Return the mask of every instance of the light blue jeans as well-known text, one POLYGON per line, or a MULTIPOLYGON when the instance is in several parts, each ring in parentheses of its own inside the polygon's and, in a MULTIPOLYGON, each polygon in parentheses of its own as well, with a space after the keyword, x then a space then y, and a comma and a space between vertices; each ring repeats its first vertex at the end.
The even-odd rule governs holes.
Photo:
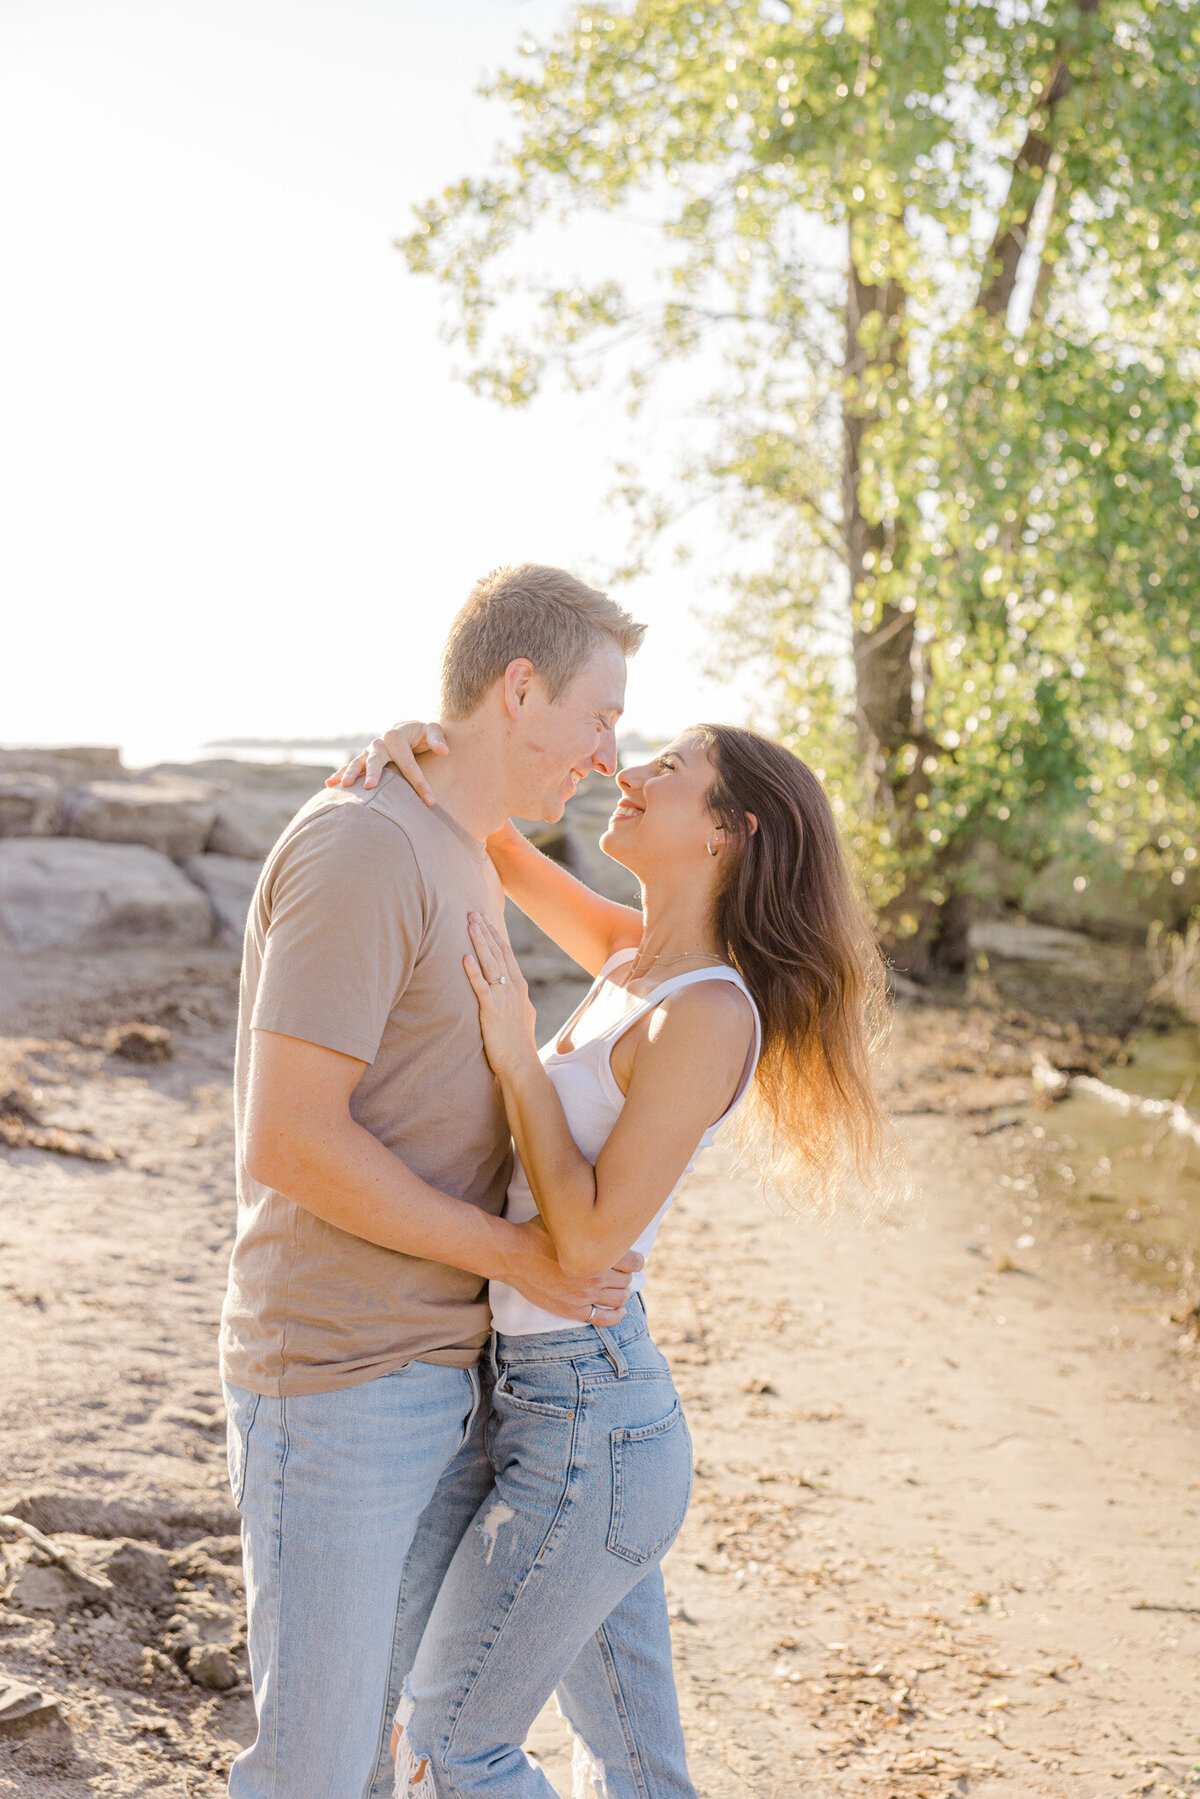
POLYGON ((416 1362, 396 1372, 330 1393, 273 1399, 226 1384, 230 1484, 241 1518, 247 1598, 250 1669, 258 1721, 257 1741, 235 1759, 228 1783, 232 1799, 364 1799, 391 1792, 390 1727, 403 1676, 411 1665, 424 1619, 406 1605, 404 1563, 419 1520, 446 1469, 469 1446, 471 1463, 482 1460, 479 1372, 416 1362), (400 1623, 407 1609, 410 1623, 407 1635, 400 1623))
MULTIPOLYGON (((396 1373, 331 1393, 276 1400, 225 1384, 232 1496, 242 1515, 251 1673, 259 1728, 256 1742, 234 1762, 228 1786, 232 1799, 382 1799, 393 1792, 390 1726, 445 1574, 496 1478, 486 1453, 492 1369, 464 1371, 417 1362, 396 1373)), ((671 1667, 669 1625, 656 1558, 628 1565, 636 1582, 558 1680, 558 1702, 596 1765, 609 1768, 609 1799, 696 1799, 686 1771, 671 1667)), ((595 1330, 570 1329, 524 1343, 569 1342, 612 1367, 595 1330)), ((639 1300, 616 1331, 603 1333, 625 1361, 620 1339, 649 1342, 639 1300)), ((652 1391, 674 1403, 664 1362, 658 1361, 652 1391)), ((478 1608, 464 1625, 481 1642, 487 1622, 478 1608)))
POLYGON ((446 1567, 447 1525, 458 1530, 462 1504, 430 1507, 409 1561, 445 1571, 396 1714, 402 1731, 394 1791, 406 1799, 555 1799, 550 1784, 520 1748, 535 1718, 553 1692, 576 1737, 575 1792, 599 1799, 696 1799, 687 1771, 672 1672, 669 1626, 659 1563, 681 1527, 691 1493, 691 1443, 666 1361, 651 1341, 641 1300, 633 1299, 620 1325, 493 1339, 494 1393, 484 1432, 493 1478, 446 1567))

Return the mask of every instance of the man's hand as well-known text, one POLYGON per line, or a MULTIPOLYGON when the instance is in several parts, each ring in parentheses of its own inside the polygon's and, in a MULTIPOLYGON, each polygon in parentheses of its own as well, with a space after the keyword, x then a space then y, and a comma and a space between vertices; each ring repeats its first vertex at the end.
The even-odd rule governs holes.
POLYGON ((634 1251, 627 1252, 612 1269, 591 1277, 568 1277, 560 1267, 549 1232, 539 1217, 514 1227, 519 1236, 511 1270, 506 1271, 505 1280, 540 1308, 577 1323, 589 1322, 610 1327, 621 1320, 629 1295, 631 1276, 644 1267, 645 1257, 634 1251))

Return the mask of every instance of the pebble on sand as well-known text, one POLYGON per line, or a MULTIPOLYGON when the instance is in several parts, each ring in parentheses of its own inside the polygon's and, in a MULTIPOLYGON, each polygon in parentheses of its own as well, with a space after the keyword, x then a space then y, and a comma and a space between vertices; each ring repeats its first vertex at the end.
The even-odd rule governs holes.
POLYGON ((186 1659, 186 1672, 196 1685, 216 1691, 228 1690, 238 1683, 238 1673, 230 1650, 223 1645, 208 1644, 191 1648, 186 1659))
POLYGON ((0 1673, 0 1740, 26 1736, 47 1728, 59 1725, 62 1721, 57 1702, 39 1689, 0 1673))

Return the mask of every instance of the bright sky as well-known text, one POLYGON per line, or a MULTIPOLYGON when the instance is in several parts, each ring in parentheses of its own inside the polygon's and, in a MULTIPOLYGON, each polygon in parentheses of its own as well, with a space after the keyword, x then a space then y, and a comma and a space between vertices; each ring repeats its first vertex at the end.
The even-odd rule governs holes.
MULTIPOLYGON (((475 399, 451 377, 452 353, 436 336, 440 297, 433 282, 411 277, 391 241, 410 227, 409 205, 485 164, 504 115, 472 92, 481 72, 507 60, 520 35, 548 33, 565 11, 553 0, 104 0, 6 0, 0 16, 0 222, 7 272, 0 293, 0 470, 7 520, 0 542, 0 743, 120 742, 132 762, 196 753, 206 739, 243 735, 328 736, 435 709, 437 656, 447 622, 477 576, 498 563, 532 559, 592 572, 620 550, 623 520, 603 505, 614 461, 637 444, 622 407, 610 397, 549 396, 521 414, 475 399)), ((712 599, 665 559, 662 571, 618 594, 652 629, 629 679, 628 725, 666 734, 696 716, 740 716, 733 690, 704 684, 695 665, 707 638, 691 609, 712 599)), ((630 236, 613 251, 632 265, 648 246, 630 236)))

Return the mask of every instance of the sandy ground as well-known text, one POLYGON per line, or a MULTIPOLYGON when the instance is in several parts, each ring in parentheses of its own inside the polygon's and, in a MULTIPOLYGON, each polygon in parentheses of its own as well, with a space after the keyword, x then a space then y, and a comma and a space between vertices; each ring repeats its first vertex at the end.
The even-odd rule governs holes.
MULTIPOLYGON (((775 1216, 719 1149, 693 1176, 663 1231, 649 1294, 656 1336, 673 1361, 697 1448, 691 1515, 667 1565, 684 1717, 702 1799, 787 1798, 1186 1794, 1200 1785, 1193 1670, 1200 1637, 1199 1359, 1154 1292, 1099 1264, 1079 1224, 1038 1200, 1037 1145, 1018 1127, 996 1129, 1028 1088, 1028 1031, 992 1032, 986 1017, 915 1008, 900 1014, 890 1082, 916 1177, 917 1200, 891 1222, 826 1226, 775 1216)), ((0 1797, 220 1795, 229 1761, 254 1727, 244 1668, 236 1515, 230 1509, 213 1341, 233 1224, 229 1079, 234 972, 216 955, 182 972, 137 964, 65 969, 0 998, 0 1091, 16 1095, 4 1117, 32 1117, 108 1163, 36 1147, 0 1147, 0 1511, 18 1514, 113 1585, 94 1597, 11 1528, 0 1526, 8 1598, 0 1606, 0 1672, 56 1697, 63 1722, 16 1741, 0 1735, 0 1797), (135 1066, 106 1051, 106 1026, 135 1017, 167 1026, 176 1053, 160 1066, 135 1066), (207 1644, 232 1650, 226 1691, 195 1684, 207 1644)), ((547 1712, 531 1741, 560 1793, 571 1793, 566 1728, 547 1712)))

